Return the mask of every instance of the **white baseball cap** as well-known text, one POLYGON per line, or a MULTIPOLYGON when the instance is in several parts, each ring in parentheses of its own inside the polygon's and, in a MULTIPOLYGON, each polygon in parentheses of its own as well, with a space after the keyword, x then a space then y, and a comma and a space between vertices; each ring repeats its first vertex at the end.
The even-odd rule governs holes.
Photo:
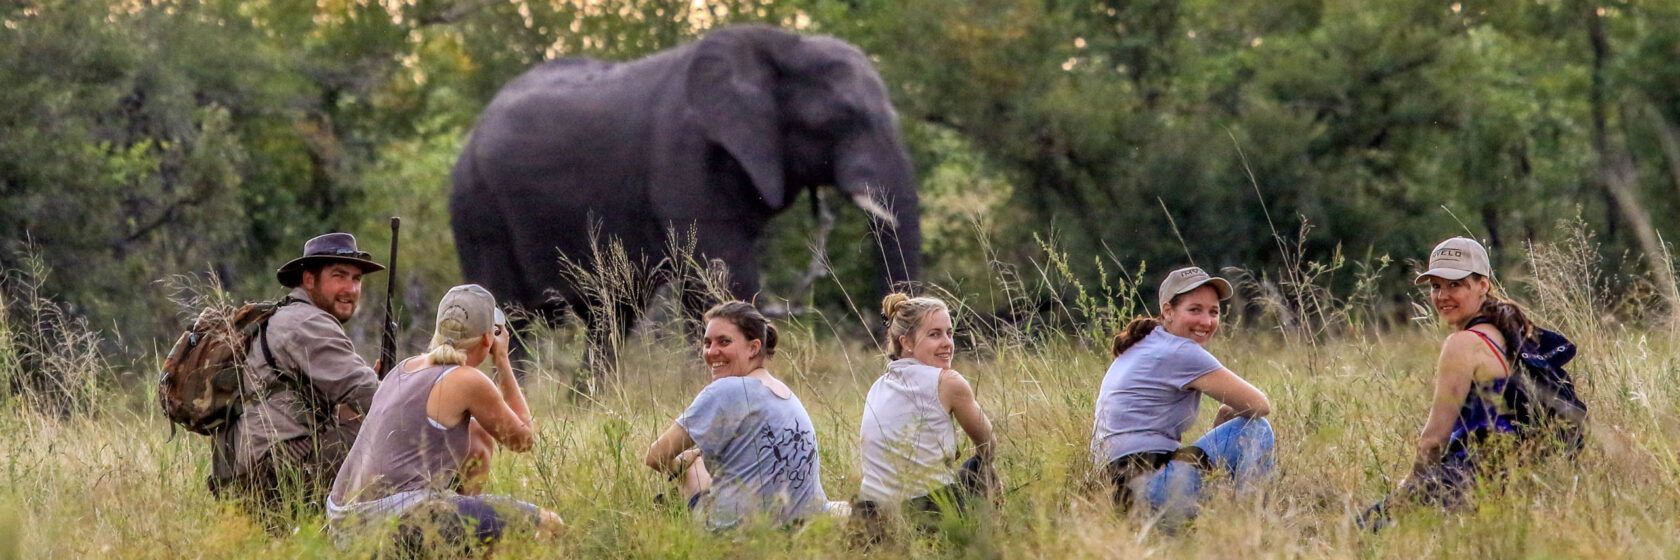
POLYGON ((1224 301, 1230 298, 1233 292, 1230 283, 1223 278, 1211 276, 1201 268, 1192 266, 1178 269, 1169 273, 1160 285, 1158 292, 1159 304, 1163 307, 1177 295, 1189 292, 1205 284, 1211 284, 1216 290, 1219 301, 1224 301))
POLYGON ((1430 277, 1436 277, 1448 280, 1460 280, 1474 273, 1491 278, 1492 274, 1489 258, 1485 248, 1478 242, 1472 239, 1463 237, 1454 237, 1441 242, 1432 250, 1428 263, 1428 270, 1415 277, 1415 283, 1423 283, 1430 277))

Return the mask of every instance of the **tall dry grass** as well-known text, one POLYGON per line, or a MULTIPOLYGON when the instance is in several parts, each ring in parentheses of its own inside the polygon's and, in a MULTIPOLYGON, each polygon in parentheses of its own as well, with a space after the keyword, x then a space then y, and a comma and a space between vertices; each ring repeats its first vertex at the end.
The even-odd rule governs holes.
MULTIPOLYGON (((1396 527, 1376 535, 1357 530, 1353 516, 1392 488, 1406 469, 1431 391, 1432 365, 1444 332, 1432 320, 1375 326, 1361 279, 1351 291, 1336 292, 1326 275, 1338 269, 1368 275, 1400 274, 1379 261, 1299 263, 1300 270, 1247 275, 1246 294, 1271 310, 1239 325, 1228 325, 1210 348, 1227 366, 1261 387, 1272 399, 1279 475, 1258 499, 1240 500, 1215 488, 1198 519, 1182 530, 1166 531, 1147 518, 1117 518, 1101 495, 1087 490, 1093 397, 1109 361, 1106 338, 1113 327, 1143 308, 1147 271, 1121 269, 1110 259, 1102 286, 1082 285, 1072 268, 1083 263, 1046 245, 1043 259, 1022 265, 992 261, 995 278, 965 288, 924 286, 952 301, 965 342, 955 366, 970 379, 999 436, 998 468, 1008 492, 1000 510, 932 534, 904 533, 868 553, 878 557, 1311 557, 1358 558, 1670 557, 1680 537, 1680 408, 1671 389, 1680 366, 1680 347, 1670 332, 1608 318, 1617 303, 1602 291, 1590 235, 1532 248, 1528 275, 1506 284, 1542 323, 1571 334, 1582 348, 1573 368, 1594 417, 1593 438, 1579 460, 1533 464, 1480 488, 1475 508, 1452 513, 1421 507, 1400 512, 1396 527), (1007 321, 980 315, 969 302, 1010 310, 1007 321)), ((684 319, 667 297, 637 334, 617 341, 616 368, 581 399, 573 385, 579 336, 564 326, 525 335, 571 342, 537 344, 528 383, 541 438, 531 454, 498 454, 487 491, 520 497, 561 513, 570 529, 553 542, 518 536, 500 547, 512 557, 751 558, 859 557, 843 522, 822 518, 793 531, 759 527, 715 535, 702 531, 681 505, 655 501, 675 488, 640 463, 643 451, 709 380, 684 333, 684 319)), ((207 455, 203 438, 171 431, 146 398, 94 398, 86 414, 54 415, 9 400, 0 414, 0 553, 36 557, 283 557, 364 556, 381 545, 365 539, 348 551, 332 548, 319 516, 298 517, 294 533, 277 538, 203 489, 207 455)), ((770 368, 799 394, 817 427, 823 484, 831 499, 847 499, 859 486, 858 427, 864 395, 885 364, 876 345, 837 335, 852 319, 806 313, 782 322, 784 341, 770 368)), ((1189 439, 1208 429, 1213 407, 1207 405, 1189 439)))
POLYGON ((0 402, 9 402, 43 414, 63 416, 87 412, 101 396, 98 374, 105 366, 101 336, 88 327, 86 321, 43 292, 50 271, 33 246, 26 246, 21 255, 21 269, 0 271, 0 402))

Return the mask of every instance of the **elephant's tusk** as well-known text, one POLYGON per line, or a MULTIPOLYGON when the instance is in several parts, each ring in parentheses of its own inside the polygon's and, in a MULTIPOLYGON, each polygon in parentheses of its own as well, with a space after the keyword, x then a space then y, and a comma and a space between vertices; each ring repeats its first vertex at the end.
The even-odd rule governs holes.
POLYGON ((852 200, 856 205, 867 213, 879 220, 885 222, 889 227, 896 228, 898 224, 896 217, 890 212, 879 204, 867 193, 858 193, 851 196, 852 200))

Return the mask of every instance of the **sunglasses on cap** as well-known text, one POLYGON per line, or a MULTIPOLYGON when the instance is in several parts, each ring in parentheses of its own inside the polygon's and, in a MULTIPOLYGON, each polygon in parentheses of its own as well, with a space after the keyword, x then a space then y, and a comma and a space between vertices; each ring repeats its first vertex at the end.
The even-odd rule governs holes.
POLYGON ((371 254, 351 248, 337 248, 330 251, 323 251, 311 253, 307 256, 330 256, 351 257, 366 258, 371 254))

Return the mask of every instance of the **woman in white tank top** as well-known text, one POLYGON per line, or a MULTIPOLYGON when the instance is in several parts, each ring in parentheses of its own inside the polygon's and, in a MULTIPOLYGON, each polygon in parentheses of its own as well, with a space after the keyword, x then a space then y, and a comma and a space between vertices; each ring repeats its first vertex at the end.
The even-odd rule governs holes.
POLYGON ((950 368, 954 351, 951 320, 947 305, 939 299, 893 293, 883 299, 883 315, 887 318, 889 363, 886 372, 874 383, 866 399, 860 431, 863 476, 856 510, 868 517, 878 509, 900 509, 938 512, 940 502, 960 506, 974 498, 997 494, 997 482, 992 470, 992 458, 995 445, 990 422, 975 400, 973 389, 964 377, 950 368), (959 471, 955 468, 957 453, 953 418, 974 444, 977 452, 959 471))

